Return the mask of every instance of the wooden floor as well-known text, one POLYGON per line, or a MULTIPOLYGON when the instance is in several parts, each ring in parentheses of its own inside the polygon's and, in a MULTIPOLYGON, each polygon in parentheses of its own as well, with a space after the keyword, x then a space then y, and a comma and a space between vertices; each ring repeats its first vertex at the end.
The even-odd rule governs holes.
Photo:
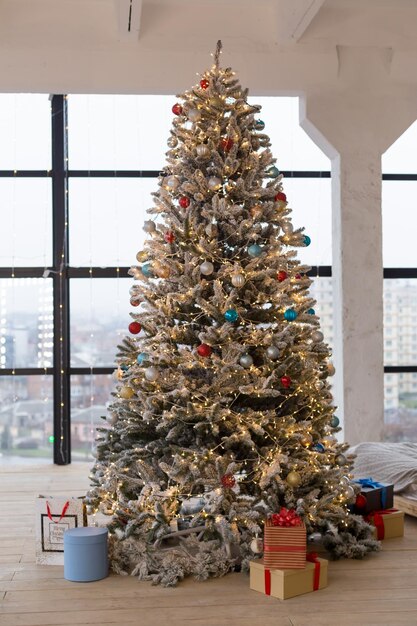
POLYGON ((187 580, 174 589, 157 588, 129 577, 112 576, 96 583, 72 583, 64 580, 62 566, 36 566, 34 560, 34 496, 39 493, 48 494, 79 495, 87 489, 89 467, 83 463, 64 467, 49 466, 0 469, 0 626, 38 626, 91 625, 122 626, 130 624, 141 626, 176 626, 189 624, 193 626, 319 626, 417 625, 417 519, 407 518, 405 538, 386 541, 381 552, 362 561, 342 561, 329 563, 329 585, 326 589, 282 602, 249 590, 248 576, 244 574, 232 574, 222 579, 199 583, 187 580))

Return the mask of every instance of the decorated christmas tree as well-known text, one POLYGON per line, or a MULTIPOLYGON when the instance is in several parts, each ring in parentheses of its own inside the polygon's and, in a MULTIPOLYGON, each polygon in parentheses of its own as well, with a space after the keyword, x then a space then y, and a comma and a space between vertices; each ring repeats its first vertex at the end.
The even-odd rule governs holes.
POLYGON ((156 217, 143 225, 149 236, 131 272, 135 282, 131 289, 132 319, 129 335, 119 347, 116 391, 109 412, 110 427, 99 429, 88 509, 110 515, 112 568, 170 586, 188 574, 203 579, 243 567, 260 551, 264 518, 284 507, 295 510, 304 521, 310 536, 320 536, 333 555, 358 558, 377 547, 365 522, 349 513, 348 506, 355 499, 346 444, 339 444, 334 434, 339 430, 328 379, 334 372, 309 292, 308 268, 297 261, 296 248, 311 245, 302 228, 293 228, 281 175, 275 163, 257 105, 250 104, 232 69, 219 67, 220 41, 210 70, 206 71, 197 85, 180 96, 172 108, 173 122, 166 161, 150 213, 156 217))

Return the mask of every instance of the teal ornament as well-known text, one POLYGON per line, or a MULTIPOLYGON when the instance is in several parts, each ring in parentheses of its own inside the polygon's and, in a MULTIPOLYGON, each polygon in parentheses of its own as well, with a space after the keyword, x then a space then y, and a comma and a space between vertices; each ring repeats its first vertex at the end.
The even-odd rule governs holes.
POLYGON ((275 166, 270 166, 265 170, 265 174, 268 178, 272 178, 273 179, 278 177, 280 173, 279 169, 275 166))
POLYGON ((255 119, 254 126, 255 130, 259 130, 260 131, 264 129, 265 128, 265 124, 263 120, 259 119, 257 119, 256 121, 255 119))
POLYGON ((331 421, 330 419, 330 424, 333 428, 337 428, 339 425, 340 421, 338 417, 336 416, 332 416, 331 421))
POLYGON ((123 371, 127 371, 129 368, 129 366, 125 364, 122 364, 120 367, 121 370, 123 371))
POLYGON ((253 245, 249 246, 247 250, 249 255, 250 256, 255 258, 260 256, 262 254, 263 248, 257 244, 251 244, 253 245))
POLYGON ((144 364, 145 362, 149 361, 149 357, 148 353, 143 352, 137 355, 137 363, 140 365, 144 364))
POLYGON ((284 318, 288 321, 292 321, 296 319, 298 315, 296 311, 293 309, 287 309, 284 314, 284 318))
POLYGON ((310 308, 307 310, 307 314, 311 315, 315 315, 315 311, 314 308, 310 308))
POLYGON ((307 235, 305 235, 303 239, 304 244, 305 246, 309 246, 311 243, 311 238, 307 235))
POLYGON ((149 277, 153 276, 152 268, 150 263, 145 263, 147 264, 142 265, 141 269, 142 273, 144 276, 149 277))
POLYGON ((237 313, 236 309, 229 309, 225 312, 224 316, 225 320, 232 323, 237 321, 238 317, 238 311, 237 313))
POLYGON ((312 448, 313 450, 317 452, 322 453, 325 451, 324 445, 320 443, 316 443, 312 448))

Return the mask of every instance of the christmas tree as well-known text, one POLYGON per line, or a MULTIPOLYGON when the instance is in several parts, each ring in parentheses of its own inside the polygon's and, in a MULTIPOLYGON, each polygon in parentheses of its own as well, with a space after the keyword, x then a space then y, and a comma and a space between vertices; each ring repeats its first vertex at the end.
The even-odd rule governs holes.
POLYGON ((210 70, 173 105, 173 121, 166 164, 160 176, 153 207, 147 211, 157 217, 144 223, 149 236, 131 272, 136 282, 131 289, 132 318, 130 334, 119 348, 116 392, 109 410, 110 427, 100 429, 88 501, 90 512, 98 510, 110 516, 112 567, 169 586, 188 574, 202 579, 245 566, 259 550, 264 518, 284 507, 294 509, 303 518, 310 536, 319 533, 334 555, 358 558, 377 547, 365 522, 349 513, 348 506, 356 497, 351 481, 351 458, 345 454, 348 445, 338 443, 335 434, 339 429, 328 378, 334 372, 309 292, 308 268, 297 261, 295 248, 310 245, 310 237, 291 225, 290 210, 263 121, 257 118, 261 107, 250 104, 232 69, 219 67, 220 41, 210 70))

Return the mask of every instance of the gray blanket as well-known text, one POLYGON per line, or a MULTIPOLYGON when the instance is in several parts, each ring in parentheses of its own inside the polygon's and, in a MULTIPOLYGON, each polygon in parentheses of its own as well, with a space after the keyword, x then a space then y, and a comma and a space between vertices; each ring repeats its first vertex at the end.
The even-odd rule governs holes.
POLYGON ((377 481, 390 484, 394 484, 394 493, 417 497, 417 444, 413 443, 390 443, 364 442, 353 447, 348 451, 357 455, 354 463, 354 467, 353 471, 355 478, 363 478, 370 477, 377 481))

